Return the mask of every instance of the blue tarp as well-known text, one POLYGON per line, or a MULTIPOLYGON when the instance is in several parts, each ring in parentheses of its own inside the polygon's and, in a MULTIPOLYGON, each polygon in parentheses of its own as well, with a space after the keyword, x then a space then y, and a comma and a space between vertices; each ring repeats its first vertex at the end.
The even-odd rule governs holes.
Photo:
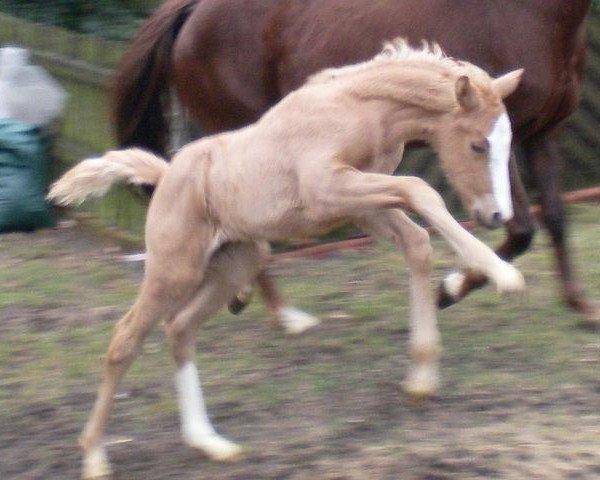
POLYGON ((47 142, 39 128, 33 125, 12 120, 0 119, 0 233, 16 231, 30 231, 40 228, 52 226, 55 221, 52 209, 45 200, 49 181, 49 165, 47 147, 47 142))

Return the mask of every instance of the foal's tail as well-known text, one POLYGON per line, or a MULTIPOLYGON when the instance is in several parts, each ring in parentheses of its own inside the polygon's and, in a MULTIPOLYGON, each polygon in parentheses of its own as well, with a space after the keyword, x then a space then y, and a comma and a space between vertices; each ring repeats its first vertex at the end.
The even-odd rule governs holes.
POLYGON ((136 35, 116 69, 112 82, 111 99, 111 114, 118 143, 122 147, 141 147, 159 154, 166 154, 169 132, 165 114, 165 105, 169 104, 167 96, 169 92, 169 73, 171 69, 172 48, 180 30, 195 7, 202 0, 167 0, 146 20, 136 35))
POLYGON ((84 160, 66 173, 56 182, 52 185, 47 198, 58 205, 80 204, 89 197, 101 197, 116 183, 123 182, 140 185, 157 185, 161 178, 170 166, 166 161, 155 155, 139 149, 128 149, 111 151, 99 158, 84 160))

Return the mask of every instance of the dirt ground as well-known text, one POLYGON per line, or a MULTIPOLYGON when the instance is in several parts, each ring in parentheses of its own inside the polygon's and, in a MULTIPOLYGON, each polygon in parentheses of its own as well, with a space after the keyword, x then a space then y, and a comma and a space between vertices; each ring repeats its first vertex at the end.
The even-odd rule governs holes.
MULTIPOLYGON (((337 480, 600 479, 600 340, 598 333, 576 329, 577 317, 558 304, 546 245, 542 239, 520 265, 531 287, 526 302, 498 299, 492 291, 480 292, 461 304, 439 314, 444 341, 441 396, 427 405, 415 406, 402 394, 401 381, 408 365, 406 280, 401 261, 390 248, 375 246, 322 259, 292 259, 273 266, 288 297, 322 318, 322 324, 301 337, 288 337, 271 326, 258 299, 239 318, 223 313, 206 325, 199 341, 199 360, 210 414, 219 432, 245 445, 245 458, 235 464, 213 464, 180 442, 171 362, 159 330, 150 337, 138 362, 123 382, 108 429, 108 451, 117 479, 337 480)), ((71 226, 32 234, 10 234, 0 239, 0 479, 78 479, 80 463, 77 436, 92 406, 112 323, 130 304, 141 276, 141 265, 124 263, 119 249, 71 226)), ((586 285, 598 294, 598 248, 593 219, 598 215, 583 208, 577 218, 590 232, 577 241, 583 266, 592 266, 586 285)), ((436 240, 436 271, 440 274, 453 262, 447 250, 436 240)))

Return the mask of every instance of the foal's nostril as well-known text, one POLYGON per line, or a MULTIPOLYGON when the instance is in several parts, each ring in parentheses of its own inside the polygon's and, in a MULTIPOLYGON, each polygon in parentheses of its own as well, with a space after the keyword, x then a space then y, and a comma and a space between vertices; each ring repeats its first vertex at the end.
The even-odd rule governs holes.
POLYGON ((491 217, 490 220, 489 224, 486 226, 490 229, 493 229, 498 228, 502 225, 503 221, 502 220, 502 215, 498 212, 494 212, 491 217))
POLYGON ((474 218, 476 222, 485 227, 489 229, 494 229, 502 226, 503 222, 503 218, 500 212, 495 212, 488 216, 482 213, 478 210, 474 210, 474 218))

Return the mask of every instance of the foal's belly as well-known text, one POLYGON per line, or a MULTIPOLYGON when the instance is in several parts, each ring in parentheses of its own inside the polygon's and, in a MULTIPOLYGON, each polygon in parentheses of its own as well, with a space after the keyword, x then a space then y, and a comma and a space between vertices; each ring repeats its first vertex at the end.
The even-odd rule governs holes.
POLYGON ((337 218, 314 218, 300 205, 291 203, 286 199, 281 199, 274 203, 260 200, 260 196, 251 203, 241 202, 233 208, 219 215, 220 219, 220 226, 228 237, 232 237, 255 240, 260 239, 271 241, 283 241, 318 236, 329 232, 335 228, 348 223, 349 219, 337 218))

